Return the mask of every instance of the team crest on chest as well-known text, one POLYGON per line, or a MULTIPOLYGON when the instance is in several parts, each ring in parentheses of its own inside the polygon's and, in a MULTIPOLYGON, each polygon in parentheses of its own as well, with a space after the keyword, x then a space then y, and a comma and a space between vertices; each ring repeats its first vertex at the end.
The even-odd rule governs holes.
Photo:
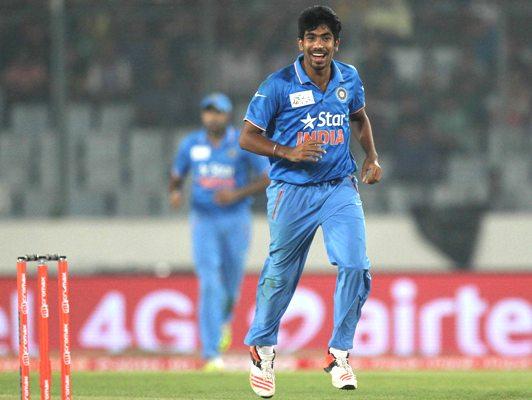
POLYGON ((336 90, 336 97, 342 102, 346 102, 347 98, 347 90, 343 87, 338 87, 336 90))

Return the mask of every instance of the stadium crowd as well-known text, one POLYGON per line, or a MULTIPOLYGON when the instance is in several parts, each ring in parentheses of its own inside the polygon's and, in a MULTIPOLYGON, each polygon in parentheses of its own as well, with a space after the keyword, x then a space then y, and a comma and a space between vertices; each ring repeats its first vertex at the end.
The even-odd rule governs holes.
MULTIPOLYGON (((346 0, 332 2, 344 23, 343 36, 349 45, 341 47, 337 59, 357 65, 366 88, 368 112, 372 117, 378 147, 393 181, 404 185, 435 184, 447 178, 449 160, 456 156, 493 157, 493 141, 498 152, 525 152, 532 147, 530 114, 531 104, 530 77, 532 49, 526 33, 530 31, 526 16, 504 8, 501 3, 485 1, 447 0, 434 3, 416 0, 359 1, 356 7, 346 0)), ((104 2, 72 2, 67 5, 66 36, 66 61, 69 101, 90 104, 97 110, 102 104, 131 103, 135 110, 132 126, 153 127, 170 131, 197 123, 197 104, 204 92, 215 89, 227 92, 236 103, 235 121, 239 119, 250 96, 268 73, 291 62, 297 56, 296 33, 293 18, 306 3, 302 1, 236 1, 223 0, 210 3, 210 8, 204 11, 205 2, 162 2, 153 8, 126 1, 104 2), (208 54, 202 49, 205 43, 213 52, 208 54), (205 82, 212 82, 214 87, 205 87, 205 82)), ((51 59, 52 55, 50 21, 34 13, 23 12, 25 2, 9 4, 0 15, 0 122, 5 132, 10 128, 10 111, 16 103, 46 103, 50 98, 51 59)), ((490 193, 496 192, 505 171, 489 169, 490 193)))

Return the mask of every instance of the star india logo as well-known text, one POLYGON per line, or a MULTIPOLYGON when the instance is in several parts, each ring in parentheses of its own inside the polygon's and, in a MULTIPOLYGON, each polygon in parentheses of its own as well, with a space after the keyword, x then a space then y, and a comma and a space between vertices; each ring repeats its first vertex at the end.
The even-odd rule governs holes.
POLYGON ((303 130, 310 129, 314 129, 315 125, 315 120, 316 122, 317 117, 311 117, 310 113, 307 113, 307 114, 306 118, 300 120, 301 122, 305 124, 303 128, 303 130))
POLYGON ((347 99, 347 92, 345 88, 341 87, 338 87, 336 91, 336 96, 341 102, 345 102, 347 99))
POLYGON ((335 145, 344 144, 344 133, 343 128, 348 116, 345 114, 332 114, 331 112, 321 111, 316 117, 312 117, 310 113, 307 113, 305 118, 299 120, 303 125, 302 130, 297 132, 297 144, 310 140, 319 140, 324 144, 335 145))

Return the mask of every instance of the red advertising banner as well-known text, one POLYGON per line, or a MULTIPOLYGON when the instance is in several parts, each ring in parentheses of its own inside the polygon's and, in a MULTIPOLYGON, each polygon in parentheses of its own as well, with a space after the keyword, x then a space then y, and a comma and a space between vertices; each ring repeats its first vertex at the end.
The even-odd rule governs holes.
MULTIPOLYGON (((364 307, 355 339, 354 355, 370 357, 444 357, 448 356, 487 357, 531 357, 532 350, 532 273, 500 274, 451 273, 447 274, 381 274, 374 272, 370 298, 364 307)), ((196 322, 197 297, 198 285, 193 275, 176 275, 165 278, 146 276, 108 276, 72 277, 70 289, 71 303, 71 345, 74 350, 104 350, 114 354, 129 350, 139 350, 163 353, 196 353, 199 348, 198 330, 196 322)), ((325 350, 332 327, 332 295, 335 284, 335 275, 307 274, 302 279, 281 326, 278 347, 284 354, 304 349, 325 350)), ((17 323, 17 292, 15 279, 2 278, 0 282, 0 356, 17 354, 18 346, 17 323)), ((244 350, 243 340, 253 313, 257 276, 251 275, 245 278, 239 303, 234 318, 234 349, 244 350)), ((28 281, 28 323, 30 352, 35 355, 38 349, 36 324, 37 292, 36 282, 34 277, 28 281)), ((59 342, 58 327, 58 310, 50 305, 50 328, 51 350, 57 350, 59 342)), ((56 279, 51 276, 48 304, 57 305, 56 279)))

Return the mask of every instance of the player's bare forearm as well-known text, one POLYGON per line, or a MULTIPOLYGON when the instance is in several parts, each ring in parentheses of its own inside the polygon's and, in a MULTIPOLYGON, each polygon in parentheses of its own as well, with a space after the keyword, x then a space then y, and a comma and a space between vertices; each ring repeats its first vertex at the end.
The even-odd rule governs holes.
POLYGON ((264 190, 268 186, 270 181, 267 175, 263 174, 260 178, 258 178, 247 185, 243 187, 236 189, 223 189, 215 193, 214 199, 217 204, 224 205, 229 205, 239 201, 247 197, 255 194, 264 190))
POLYGON ((382 176, 382 169, 379 164, 378 159, 378 154, 375 147, 372 129, 370 121, 364 109, 362 109, 350 116, 351 126, 351 130, 355 135, 366 154, 366 158, 364 161, 361 172, 362 181, 365 183, 372 184, 379 182, 382 176))
POLYGON ((372 158, 377 159, 378 157, 374 142, 372 129, 370 120, 365 111, 365 109, 362 109, 357 112, 350 115, 351 129, 354 134, 361 145, 366 154, 367 158, 372 158))
POLYGON ((243 187, 238 190, 240 198, 244 198, 258 193, 264 191, 269 184, 270 180, 267 174, 263 174, 258 178, 247 185, 243 187))
POLYGON ((171 176, 170 178, 168 190, 171 192, 181 190, 183 184, 183 180, 181 177, 175 176, 171 176))
POLYGON ((240 136, 239 143, 242 149, 264 156, 282 158, 294 162, 299 162, 303 161, 312 162, 318 162, 326 151, 321 148, 322 142, 314 140, 304 142, 295 147, 285 146, 270 140, 262 135, 262 130, 245 120, 240 136))
POLYGON ((259 155, 271 157, 273 154, 273 150, 275 143, 262 135, 262 130, 247 121, 244 121, 239 140, 240 147, 243 149, 259 155))
POLYGON ((182 190, 183 181, 182 177, 176 176, 171 176, 169 183, 169 194, 170 192, 169 201, 173 208, 177 209, 181 206, 183 199, 182 190))

